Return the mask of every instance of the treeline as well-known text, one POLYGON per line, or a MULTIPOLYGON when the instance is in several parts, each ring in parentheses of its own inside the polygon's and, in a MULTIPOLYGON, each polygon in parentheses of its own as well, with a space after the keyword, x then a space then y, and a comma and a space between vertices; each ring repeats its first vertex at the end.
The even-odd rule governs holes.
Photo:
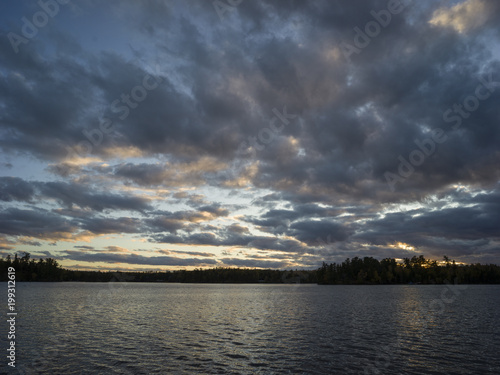
POLYGON ((439 284, 450 282, 473 284, 493 284, 500 283, 500 266, 491 264, 487 265, 476 264, 460 265, 445 256, 442 263, 432 260, 425 259, 422 255, 404 259, 402 263, 398 263, 395 259, 387 258, 380 261, 371 257, 346 259, 343 263, 325 263, 317 270, 288 270, 229 268, 220 267, 209 269, 139 272, 118 272, 84 271, 63 269, 56 260, 49 258, 36 260, 31 258, 29 253, 21 257, 15 254, 13 260, 9 254, 5 259, 0 257, 0 281, 6 281, 9 267, 15 267, 17 281, 72 281, 95 282, 170 282, 193 283, 307 283, 330 284, 439 284))
POLYGON ((16 281, 60 281, 64 271, 60 266, 57 261, 51 258, 41 259, 36 260, 31 258, 29 253, 24 253, 24 256, 20 257, 15 253, 13 260, 9 254, 6 259, 0 257, 0 270, 1 274, 0 277, 2 281, 7 281, 7 271, 10 266, 15 268, 16 281))
POLYGON ((329 264, 323 263, 322 267, 317 270, 317 279, 319 284, 406 284, 410 283, 421 284, 440 284, 449 282, 467 284, 493 284, 500 283, 500 266, 492 264, 488 265, 475 264, 459 265, 454 261, 450 261, 446 255, 441 265, 436 260, 428 260, 421 255, 410 258, 404 258, 403 263, 397 263, 395 259, 387 258, 380 261, 374 258, 370 257, 348 259, 340 264, 335 263, 329 264))
POLYGON ((140 272, 117 272, 83 271, 63 269, 56 260, 49 258, 36 260, 31 258, 29 253, 25 253, 21 258, 15 253, 13 260, 9 254, 6 258, 0 258, 0 281, 7 281, 8 267, 15 267, 16 281, 71 281, 94 282, 170 282, 193 283, 316 283, 315 271, 289 271, 266 269, 229 268, 197 269, 189 271, 185 270, 140 272))
POLYGON ((220 268, 205 269, 166 271, 132 272, 111 272, 83 271, 63 270, 61 281, 112 282, 116 281, 133 282, 168 282, 191 283, 316 283, 315 271, 287 271, 267 269, 225 268, 220 268))

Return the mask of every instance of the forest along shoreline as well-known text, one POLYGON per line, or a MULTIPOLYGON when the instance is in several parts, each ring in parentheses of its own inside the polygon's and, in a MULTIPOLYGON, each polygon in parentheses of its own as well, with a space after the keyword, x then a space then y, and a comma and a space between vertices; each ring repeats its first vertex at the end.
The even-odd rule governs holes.
POLYGON ((323 263, 321 267, 315 270, 281 270, 220 267, 205 269, 162 271, 123 272, 119 271, 113 272, 71 270, 62 268, 54 258, 33 259, 28 252, 21 256, 15 255, 0 258, 0 281, 7 281, 8 267, 14 267, 16 274, 16 281, 62 282, 67 281, 90 282, 166 282, 199 283, 305 283, 327 285, 382 285, 405 284, 500 284, 500 266, 493 264, 458 264, 444 255, 442 263, 435 260, 425 259, 423 255, 404 258, 402 262, 397 262, 396 259, 386 258, 380 261, 372 257, 346 259, 343 263, 323 263))

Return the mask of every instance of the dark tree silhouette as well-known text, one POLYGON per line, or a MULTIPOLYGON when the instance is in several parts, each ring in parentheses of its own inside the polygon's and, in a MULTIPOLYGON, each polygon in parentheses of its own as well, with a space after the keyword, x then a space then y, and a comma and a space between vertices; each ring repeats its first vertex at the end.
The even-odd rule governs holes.
POLYGON ((387 258, 380 261, 371 257, 346 259, 343 263, 325 263, 317 270, 286 270, 231 268, 220 267, 209 269, 181 270, 175 271, 119 272, 83 271, 63 269, 55 259, 49 258, 35 260, 31 258, 29 253, 25 253, 21 258, 16 253, 13 260, 9 254, 5 259, 0 257, 0 279, 6 281, 9 267, 15 267, 17 281, 74 281, 97 282, 122 281, 139 282, 221 283, 307 283, 330 284, 394 284, 413 283, 420 284, 465 283, 500 283, 500 266, 492 264, 486 265, 477 264, 459 265, 444 255, 444 265, 439 265, 437 261, 425 259, 423 255, 403 259, 403 263, 398 263, 395 259, 387 258))

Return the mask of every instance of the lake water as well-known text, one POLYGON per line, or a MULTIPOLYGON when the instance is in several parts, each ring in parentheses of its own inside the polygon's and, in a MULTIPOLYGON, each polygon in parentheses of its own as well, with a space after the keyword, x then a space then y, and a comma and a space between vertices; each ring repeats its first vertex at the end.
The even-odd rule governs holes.
MULTIPOLYGON (((359 286, 191 284, 102 283, 17 283, 16 370, 6 367, 7 359, 3 355, 2 372, 28 374, 354 374, 500 374, 500 286, 490 285, 448 286, 443 285, 359 286)), ((4 321, 1 335, 2 351, 6 352, 7 325, 4 321)), ((6 313, 6 288, 0 299, 6 313)))

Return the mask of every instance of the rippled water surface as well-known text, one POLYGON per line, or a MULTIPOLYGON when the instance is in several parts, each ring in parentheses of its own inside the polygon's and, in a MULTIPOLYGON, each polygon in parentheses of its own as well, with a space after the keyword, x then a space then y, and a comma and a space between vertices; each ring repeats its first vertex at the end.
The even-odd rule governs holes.
MULTIPOLYGON (((359 286, 191 284, 99 283, 17 283, 17 370, 8 373, 87 374, 441 374, 500 374, 500 286, 486 285, 454 286, 359 286)), ((2 348, 5 354, 7 326, 3 323, 2 348)), ((2 295, 2 305, 6 306, 6 295, 2 295)))

